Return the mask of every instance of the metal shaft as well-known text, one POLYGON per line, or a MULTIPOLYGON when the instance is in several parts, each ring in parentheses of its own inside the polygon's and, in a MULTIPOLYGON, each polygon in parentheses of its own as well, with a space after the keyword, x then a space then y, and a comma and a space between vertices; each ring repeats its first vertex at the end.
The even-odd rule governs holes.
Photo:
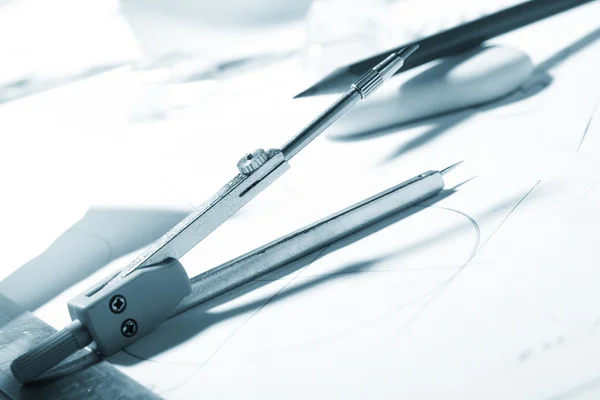
POLYGON ((356 104, 361 98, 360 94, 354 87, 350 91, 345 94, 326 110, 284 145, 281 150, 288 161, 308 144, 318 136, 327 128, 356 104))
POLYGON ((312 224, 201 274, 191 279, 192 291, 176 308, 174 315, 181 313, 199 304, 244 284, 275 269, 300 258, 354 233, 414 204, 434 196, 444 188, 442 173, 435 171, 429 171, 312 224))
POLYGON ((356 103, 365 98, 373 92, 403 66, 405 59, 418 49, 419 45, 415 44, 390 55, 363 75, 352 85, 350 90, 346 93, 284 145, 281 150, 287 161, 288 161, 338 119, 354 106, 356 103))

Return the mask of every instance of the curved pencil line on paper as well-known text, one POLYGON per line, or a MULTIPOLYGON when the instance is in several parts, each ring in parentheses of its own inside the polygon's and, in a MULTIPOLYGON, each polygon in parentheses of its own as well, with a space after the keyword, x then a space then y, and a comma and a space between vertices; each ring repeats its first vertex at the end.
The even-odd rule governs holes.
MULTIPOLYGON (((312 341, 303 343, 285 349, 281 349, 277 352, 279 353, 317 344, 329 340, 334 340, 384 320, 426 298, 444 289, 444 286, 448 284, 447 280, 442 282, 431 289, 387 312, 374 318, 369 319, 346 329, 312 341)), ((430 205, 414 205, 413 207, 422 209, 433 208, 453 212, 465 218, 474 228, 476 236, 471 252, 467 258, 466 264, 474 257, 479 246, 481 235, 480 228, 478 224, 472 217, 467 214, 457 210, 449 208, 430 205)), ((314 261, 318 260, 321 256, 319 255, 314 261)), ((463 266, 458 267, 462 268, 463 266)))
POLYGON ((583 144, 590 127, 591 127, 592 123, 595 119, 595 117, 599 114, 598 112, 600 108, 600 98, 599 98, 595 105, 587 124, 584 132, 577 149, 577 152, 579 152, 583 144))
MULTIPOLYGON (((441 283, 403 304, 376 317, 361 322, 355 325, 342 330, 320 338, 267 353, 257 354, 244 358, 246 360, 252 359, 252 360, 261 358, 265 356, 270 356, 299 349, 299 348, 308 347, 324 342, 334 340, 360 330, 384 320, 426 298, 443 289, 444 285, 447 285, 447 281, 442 281, 441 283)), ((466 219, 474 228, 476 236, 471 252, 468 257, 466 262, 469 262, 473 257, 479 246, 481 235, 480 227, 476 221, 467 214, 454 209, 429 205, 416 205, 412 207, 423 209, 434 208, 452 212, 458 214, 466 219)), ((325 248, 302 271, 306 269, 311 264, 319 259, 326 252, 327 248, 325 248)), ((270 302, 286 288, 292 282, 290 282, 267 301, 270 302)), ((332 276, 337 274, 328 274, 318 275, 321 277, 332 276)), ((298 273, 294 278, 298 277, 298 273)), ((253 316, 257 315, 254 312, 253 316)))
MULTIPOLYGON (((454 209, 445 207, 435 206, 427 206, 427 207, 436 208, 453 212, 458 214, 466 218, 473 226, 476 232, 476 238, 475 245, 471 253, 466 262, 469 263, 477 252, 481 237, 481 230, 479 225, 476 220, 469 215, 461 211, 454 209)), ((423 208, 426 208, 424 205, 423 208)))
MULTIPOLYGON (((468 261, 453 275, 446 281, 446 284, 441 287, 440 291, 433 296, 430 301, 425 303, 424 305, 406 325, 401 328, 395 336, 396 337, 404 330, 408 328, 429 306, 433 304, 440 294, 444 292, 445 290, 460 274, 470 263, 471 260, 473 259, 498 231, 506 221, 518 207, 532 192, 541 182, 539 179, 536 184, 519 200, 504 219, 500 223, 483 244, 477 249, 474 252, 468 261)), ((466 214, 456 210, 453 211, 460 213, 470 219, 472 223, 477 224, 476 221, 466 214)), ((478 224, 476 229, 479 229, 478 224)))
POLYGON ((576 205, 577 203, 581 201, 597 186, 600 181, 596 181, 595 183, 590 186, 587 190, 578 197, 570 204, 566 206, 565 207, 565 208, 576 205))
POLYGON ((254 312, 229 334, 205 360, 177 385, 160 391, 160 393, 166 393, 184 385, 192 379, 192 377, 202 370, 204 366, 208 364, 218 353, 234 336, 240 330, 262 310, 270 303, 302 273, 307 268, 325 252, 330 246, 326 246, 320 251, 316 255, 313 260, 312 260, 305 266, 291 279, 272 296, 268 299, 254 312))
POLYGON ((479 253, 483 247, 487 244, 503 225, 507 220, 519 206, 533 191, 541 182, 541 180, 538 180, 530 190, 518 201, 508 214, 500 223, 496 228, 490 235, 477 251, 477 253, 479 253))
POLYGON ((483 246, 479 247, 479 245, 481 238, 481 230, 476 220, 469 215, 458 210, 447 208, 437 207, 455 212, 467 218, 474 227, 476 231, 476 239, 475 244, 470 255, 462 266, 461 265, 454 274, 439 286, 437 293, 434 293, 430 300, 424 304, 422 308, 409 320, 407 324, 403 327, 394 335, 395 339, 403 330, 408 328, 437 298, 467 266, 483 246))
MULTIPOLYGON (((476 234, 475 242, 470 254, 466 262, 467 264, 473 258, 477 251, 480 242, 481 234, 480 228, 477 222, 467 214, 460 211, 449 208, 429 205, 414 205, 413 207, 422 209, 435 208, 456 213, 463 217, 465 217, 470 224, 474 227, 476 234)), ((330 246, 325 247, 318 255, 291 280, 266 302, 261 309, 273 300, 286 288, 305 270, 313 263, 321 258, 321 257, 330 246)), ((361 323, 360 325, 366 325, 364 324, 375 322, 388 316, 426 296, 438 289, 439 286, 413 300, 403 304, 403 305, 377 318, 361 323)), ((353 329, 347 329, 342 332, 351 332, 353 329)), ((324 275, 323 276, 331 276, 332 274, 324 275)), ((259 310, 252 315, 255 316, 259 310)), ((445 285, 444 281, 441 285, 445 285)), ((458 268, 464 268, 462 266, 458 268)))
POLYGON ((358 324, 313 340, 296 344, 295 345, 273 351, 255 354, 249 357, 244 357, 244 360, 254 360, 262 358, 266 356, 270 356, 309 347, 328 341, 336 340, 350 334, 373 325, 390 317, 394 314, 405 309, 426 298, 439 289, 445 282, 442 283, 431 289, 426 291, 409 301, 389 311, 374 318, 362 321, 358 324))

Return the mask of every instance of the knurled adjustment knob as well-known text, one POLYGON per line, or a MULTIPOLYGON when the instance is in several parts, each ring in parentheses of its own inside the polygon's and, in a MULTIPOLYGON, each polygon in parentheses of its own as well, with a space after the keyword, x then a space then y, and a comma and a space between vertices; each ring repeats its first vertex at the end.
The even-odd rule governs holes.
POLYGON ((83 325, 77 319, 62 330, 55 333, 53 335, 39 343, 27 352, 14 359, 10 367, 16 379, 22 383, 27 383, 32 381, 43 373, 48 370, 80 349, 91 343, 92 339, 83 325))
POLYGON ((249 175, 250 174, 257 169, 267 161, 269 157, 266 152, 262 149, 258 149, 253 152, 247 154, 236 164, 240 172, 245 175, 249 175))

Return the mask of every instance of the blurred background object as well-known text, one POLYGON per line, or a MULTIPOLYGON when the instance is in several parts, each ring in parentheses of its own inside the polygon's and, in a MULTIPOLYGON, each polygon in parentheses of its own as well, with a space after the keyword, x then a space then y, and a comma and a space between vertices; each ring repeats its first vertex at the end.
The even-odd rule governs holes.
POLYGON ((308 73, 317 77, 324 74, 337 67, 357 60, 382 49, 384 44, 385 19, 387 4, 384 0, 314 0, 306 17, 306 41, 303 56, 303 64, 308 73))
POLYGON ((177 0, 173 1, 153 0, 148 1, 136 0, 122 0, 122 13, 128 21, 142 50, 145 57, 161 57, 167 54, 206 53, 214 58, 234 58, 294 47, 302 42, 302 20, 311 2, 310 0, 281 1, 273 0, 248 1, 244 0, 204 1, 177 0))
POLYGON ((303 19, 310 4, 310 0, 285 1, 263 0, 253 2, 238 0, 231 0, 216 2, 123 0, 120 9, 128 22, 141 49, 142 58, 133 65, 132 121, 167 117, 171 111, 196 104, 207 97, 217 89, 216 80, 284 59, 292 55, 303 45, 303 19))
POLYGON ((58 0, 50 2, 42 0, 14 0, 4 3, 0 8, 0 103, 14 99, 68 82, 74 79, 92 75, 101 71, 131 62, 140 56, 138 44, 127 22, 120 12, 120 6, 118 0, 92 0, 84 2, 73 0, 58 0))
POLYGON ((313 80, 317 80, 340 66, 366 58, 373 54, 446 30, 519 3, 524 0, 496 0, 483 2, 475 0, 458 0, 450 2, 442 2, 431 0, 314 0, 306 17, 306 39, 302 59, 302 64, 307 75, 313 80))
POLYGON ((287 1, 275 0, 230 0, 208 1, 182 0, 123 0, 124 9, 137 13, 143 9, 150 14, 157 13, 188 21, 192 20, 202 25, 257 26, 279 24, 300 19, 305 15, 311 4, 312 0, 291 0, 287 1))
POLYGON ((175 1, 153 0, 91 0, 84 3, 73 0, 13 0, 0 3, 0 103, 18 98, 124 65, 132 66, 131 106, 132 120, 167 116, 172 109, 193 104, 216 88, 215 80, 292 57, 298 58, 308 80, 316 80, 339 66, 398 45, 457 25, 519 2, 514 0, 434 2, 430 0, 297 0, 281 2, 277 0, 175 1))

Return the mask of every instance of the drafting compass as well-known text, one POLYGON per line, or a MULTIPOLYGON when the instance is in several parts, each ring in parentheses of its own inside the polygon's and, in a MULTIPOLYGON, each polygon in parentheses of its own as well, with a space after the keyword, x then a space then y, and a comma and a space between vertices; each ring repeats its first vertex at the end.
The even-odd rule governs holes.
POLYGON ((178 260, 221 224, 289 169, 288 161, 310 142, 359 101, 367 97, 402 67, 405 59, 417 49, 417 44, 392 54, 357 80, 345 94, 289 141, 281 149, 257 150, 244 156, 237 164, 240 173, 225 185, 203 204, 150 246, 119 273, 106 279, 70 301, 68 307, 72 322, 67 326, 13 361, 10 369, 20 382, 31 382, 77 351, 93 343, 96 351, 103 356, 108 356, 131 344, 153 330, 164 321, 201 303, 314 251, 378 221, 400 210, 439 193, 444 187, 442 174, 454 166, 449 167, 442 171, 429 171, 321 220, 190 279, 178 260))

